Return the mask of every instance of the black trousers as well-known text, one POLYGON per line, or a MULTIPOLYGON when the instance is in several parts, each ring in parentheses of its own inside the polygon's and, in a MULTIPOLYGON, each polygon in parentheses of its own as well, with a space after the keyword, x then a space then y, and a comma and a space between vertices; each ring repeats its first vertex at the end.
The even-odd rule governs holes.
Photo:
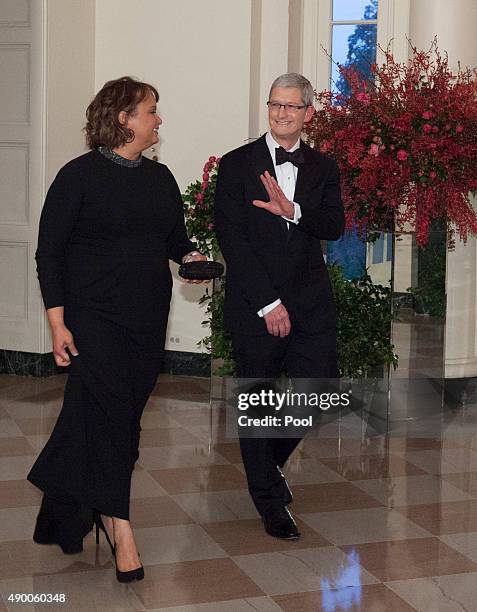
MULTIPOLYGON (((292 328, 290 333, 285 339, 270 335, 262 336, 249 336, 242 334, 232 334, 233 353, 236 365, 236 373, 239 378, 278 378, 284 373, 292 379, 314 379, 337 378, 338 374, 336 347, 336 334, 334 329, 328 329, 316 334, 308 334, 292 328)), ((280 470, 284 465, 302 438, 248 438, 240 437, 240 446, 250 494, 258 511, 262 516, 277 508, 282 507, 290 501, 288 488, 280 470)))

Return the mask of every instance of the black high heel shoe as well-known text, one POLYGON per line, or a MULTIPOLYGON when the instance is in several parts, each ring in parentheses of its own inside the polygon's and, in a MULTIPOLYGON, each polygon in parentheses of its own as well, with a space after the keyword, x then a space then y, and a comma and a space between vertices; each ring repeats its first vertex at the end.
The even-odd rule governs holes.
POLYGON ((103 531, 112 553, 115 560, 116 572, 116 577, 119 583, 127 583, 136 580, 144 580, 144 569, 142 565, 138 568, 124 572, 119 570, 117 566, 116 551, 115 545, 113 545, 109 536, 106 530, 100 514, 96 512, 94 520, 96 528, 96 544, 99 545, 99 530, 103 531))
POLYGON ((99 546, 99 533, 100 529, 105 535, 107 542, 109 545, 113 556, 115 556, 115 548, 111 540, 102 520, 101 514, 95 512, 94 518, 94 522, 96 529, 96 545, 99 546))
POLYGON ((144 579, 144 569, 142 565, 138 568, 132 570, 126 571, 120 571, 117 566, 117 561, 115 555, 116 571, 116 577, 119 583, 127 583, 131 582, 135 580, 139 581, 144 579))

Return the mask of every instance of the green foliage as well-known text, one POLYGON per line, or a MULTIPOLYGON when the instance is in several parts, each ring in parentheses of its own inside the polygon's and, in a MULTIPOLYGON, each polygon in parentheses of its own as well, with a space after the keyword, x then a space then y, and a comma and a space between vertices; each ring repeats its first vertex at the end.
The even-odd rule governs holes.
MULTIPOLYGON (((394 352, 390 337, 392 316, 391 305, 391 289, 373 283, 367 274, 360 279, 346 280, 340 266, 330 266, 329 271, 337 309, 337 338, 339 367, 341 376, 352 377, 363 377, 369 374, 373 369, 382 365, 397 367, 398 357, 394 352)), ((207 290, 199 303, 207 305, 206 313, 208 317, 202 324, 210 326, 210 334, 199 344, 208 351, 212 359, 220 360, 220 365, 214 374, 221 376, 234 376, 235 369, 230 338, 223 328, 224 279, 221 279, 211 295, 207 290)))
POLYGON ((418 287, 410 287, 406 290, 412 294, 413 298, 415 311, 438 317, 444 317, 446 310, 446 291, 445 286, 446 264, 446 246, 444 241, 439 242, 433 241, 431 234, 431 239, 428 245, 424 248, 420 248, 418 252, 418 287))
POLYGON ((337 333, 338 359, 341 376, 352 377, 363 377, 368 375, 373 369, 382 365, 397 367, 398 358, 391 342, 391 325, 393 315, 391 305, 392 293, 390 288, 379 285, 373 283, 369 275, 365 274, 359 279, 347 280, 339 266, 334 265, 329 267, 330 278, 333 289, 337 311, 337 333))
POLYGON ((187 233, 195 240, 201 253, 215 259, 219 256, 220 252, 214 230, 214 211, 213 204, 214 200, 218 166, 220 159, 212 156, 207 161, 204 166, 203 171, 202 182, 198 180, 187 187, 185 192, 182 196, 183 201, 187 233))
POLYGON ((198 304, 207 304, 206 313, 209 317, 201 324, 209 326, 210 332, 198 345, 205 349, 210 355, 212 360, 220 360, 220 366, 212 373, 219 376, 233 376, 235 372, 235 366, 232 354, 232 348, 230 338, 223 328, 223 310, 225 290, 225 278, 223 277, 214 282, 214 289, 211 295, 207 288, 205 293, 200 300, 198 304))

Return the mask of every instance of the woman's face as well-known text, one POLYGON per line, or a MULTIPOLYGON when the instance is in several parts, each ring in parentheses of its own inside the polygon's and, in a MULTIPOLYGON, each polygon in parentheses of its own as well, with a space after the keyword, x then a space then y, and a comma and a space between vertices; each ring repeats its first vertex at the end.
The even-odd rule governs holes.
POLYGON ((159 142, 158 129, 162 122, 161 118, 157 113, 157 105, 154 94, 150 92, 145 99, 138 104, 133 114, 129 114, 126 119, 126 127, 130 129, 134 132, 135 137, 133 142, 134 146, 142 151, 159 142))

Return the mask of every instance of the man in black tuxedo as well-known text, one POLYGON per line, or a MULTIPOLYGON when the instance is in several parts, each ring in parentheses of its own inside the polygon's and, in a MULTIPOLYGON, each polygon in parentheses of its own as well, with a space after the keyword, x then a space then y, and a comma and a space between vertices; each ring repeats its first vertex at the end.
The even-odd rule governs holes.
MULTIPOLYGON (((336 348, 335 313, 330 283, 319 240, 337 240, 344 230, 344 218, 337 165, 334 161, 306 145, 300 138, 303 125, 313 117, 313 89, 306 77, 292 73, 278 77, 271 86, 268 104, 270 131, 262 137, 223 156, 218 173, 215 203, 215 229, 227 267, 224 313, 224 324, 231 336, 237 375, 244 378, 278 378, 284 370, 290 378, 336 378, 338 374, 336 348)), ((300 535, 287 506, 293 498, 281 470, 300 438, 241 438, 240 443, 250 494, 269 534, 281 538, 296 538, 300 535)))

